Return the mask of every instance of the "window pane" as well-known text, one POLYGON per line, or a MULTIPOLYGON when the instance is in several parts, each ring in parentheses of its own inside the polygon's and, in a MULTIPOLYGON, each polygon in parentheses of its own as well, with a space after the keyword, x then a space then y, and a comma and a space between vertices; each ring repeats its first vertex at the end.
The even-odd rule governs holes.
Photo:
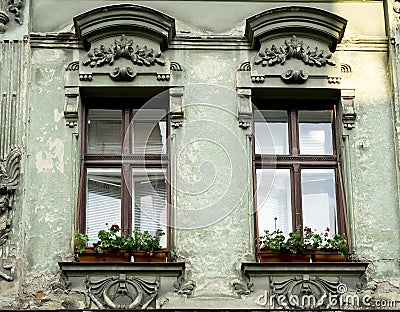
POLYGON ((87 233, 89 237, 89 243, 97 242, 97 234, 99 230, 107 228, 106 224, 110 225, 115 223, 121 225, 121 173, 120 169, 114 168, 87 168, 87 194, 86 217, 87 233))
POLYGON ((303 220, 303 225, 319 231, 324 231, 328 226, 331 230, 331 233, 337 233, 336 211, 337 213, 336 204, 335 175, 335 169, 303 169, 301 172, 302 198, 303 220))
POLYGON ((328 110, 321 111, 298 111, 299 125, 300 149, 301 154, 315 155, 328 154, 333 154, 332 130, 331 117, 332 111, 328 110))
POLYGON ((289 149, 288 146, 288 122, 287 111, 281 110, 261 110, 259 111, 255 111, 254 117, 255 135, 255 150, 256 154, 288 154, 289 149))
POLYGON ((265 230, 267 229, 271 231, 275 230, 275 221, 276 223, 276 229, 279 229, 283 231, 285 235, 292 231, 291 195, 290 173, 290 169, 257 169, 257 205, 259 234, 263 235, 265 230))
POLYGON ((121 152, 121 145, 122 113, 120 110, 99 109, 90 109, 88 113, 88 140, 87 153, 96 154, 117 154, 121 152))
MULTIPOLYGON (((167 209, 167 198, 166 175, 166 170, 159 168, 132 168, 133 182, 132 207, 134 207, 133 216, 133 227, 138 229, 142 232, 147 231, 153 235, 155 234, 157 229, 161 229, 166 232, 167 217, 166 213, 167 209)), ((164 235, 161 240, 162 246, 166 247, 166 238, 164 235)))
POLYGON ((166 111, 162 109, 143 109, 134 111, 133 126, 133 153, 158 154, 165 154, 166 150, 166 111))

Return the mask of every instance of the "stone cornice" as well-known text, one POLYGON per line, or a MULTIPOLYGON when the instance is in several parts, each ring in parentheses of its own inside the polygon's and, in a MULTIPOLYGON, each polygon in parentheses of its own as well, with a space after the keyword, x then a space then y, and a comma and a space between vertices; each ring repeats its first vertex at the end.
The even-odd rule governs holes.
POLYGON ((337 43, 342 39, 347 21, 343 18, 327 11, 311 7, 297 6, 289 6, 276 8, 262 12, 251 17, 246 20, 246 28, 245 35, 251 43, 254 48, 258 48, 263 41, 276 37, 289 34, 303 34, 321 41, 326 42, 331 52, 335 51, 337 43))
POLYGON ((149 39, 159 44, 162 51, 166 49, 170 41, 175 35, 175 20, 165 14, 150 8, 142 6, 130 4, 119 4, 100 7, 86 12, 74 17, 74 24, 77 35, 84 40, 86 46, 89 50, 91 42, 112 36, 124 34, 128 36, 135 35, 149 39))
MULTIPOLYGON (((177 36, 169 43, 169 50, 253 50, 251 45, 244 37, 220 37, 216 36, 207 38, 189 37, 181 37, 177 36)), ((59 48, 84 49, 83 42, 72 33, 31 33, 29 37, 30 46, 33 48, 59 48)), ((337 50, 352 51, 366 51, 385 52, 388 48, 388 38, 384 37, 367 37, 359 39, 348 39, 344 38, 341 43, 337 45, 337 50)))

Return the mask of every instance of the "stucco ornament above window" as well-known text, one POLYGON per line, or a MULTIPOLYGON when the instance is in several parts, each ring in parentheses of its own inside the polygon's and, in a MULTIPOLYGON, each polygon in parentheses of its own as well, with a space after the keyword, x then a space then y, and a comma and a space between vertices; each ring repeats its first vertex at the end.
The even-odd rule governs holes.
POLYGON ((286 61, 292 58, 302 60, 304 64, 319 67, 327 65, 335 66, 335 63, 330 60, 332 54, 316 47, 313 49, 309 46, 305 47, 303 40, 298 40, 294 34, 292 38, 284 41, 284 45, 278 48, 274 44, 270 48, 266 47, 264 51, 260 50, 254 61, 255 65, 270 66, 277 64, 283 65, 286 61))
POLYGON ((90 83, 107 75, 113 80, 131 82, 141 75, 148 78, 152 76, 160 83, 171 81, 171 71, 178 72, 183 70, 177 62, 171 62, 163 56, 162 51, 168 48, 169 43, 175 35, 175 23, 174 19, 156 10, 143 6, 128 4, 118 4, 96 8, 75 17, 74 22, 76 33, 81 39, 87 52, 81 52, 79 64, 84 65, 77 68, 79 72, 79 80, 90 83), (115 66, 111 69, 106 65, 115 66))
MULTIPOLYGON (((239 70, 241 76, 252 84, 257 84, 257 88, 266 85, 277 88, 289 85, 302 84, 308 87, 325 88, 340 84, 340 68, 336 64, 334 53, 337 45, 343 37, 347 21, 341 17, 327 11, 316 8, 299 6, 289 6, 276 8, 259 13, 247 19, 245 35, 257 51, 253 59, 249 61, 250 69, 239 70)), ((249 86, 245 81, 238 81, 238 86, 245 84, 249 86)))
MULTIPOLYGON (((83 66, 100 67, 107 64, 111 66, 117 59, 126 59, 131 61, 133 65, 144 66, 150 67, 157 64, 163 66, 167 63, 160 52, 152 48, 148 48, 146 45, 142 46, 135 44, 133 40, 129 39, 123 34, 120 39, 115 39, 113 44, 112 44, 107 47, 103 45, 88 52, 88 59, 83 61, 83 66)), ((114 80, 120 80, 131 81, 136 77, 137 72, 129 66, 124 67, 115 67, 110 73, 111 78, 114 80)))

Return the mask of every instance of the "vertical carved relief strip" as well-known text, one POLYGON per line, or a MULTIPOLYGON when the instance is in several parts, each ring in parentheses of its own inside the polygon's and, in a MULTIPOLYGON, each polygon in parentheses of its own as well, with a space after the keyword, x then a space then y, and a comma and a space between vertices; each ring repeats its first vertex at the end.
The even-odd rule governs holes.
POLYGON ((25 115, 23 94, 26 87, 25 78, 26 57, 25 42, 21 41, 0 41, 0 71, 2 74, 2 78, 0 82, 0 92, 1 96, 0 107, 0 158, 5 159, 10 150, 18 146, 22 146, 22 130, 23 120, 25 115))

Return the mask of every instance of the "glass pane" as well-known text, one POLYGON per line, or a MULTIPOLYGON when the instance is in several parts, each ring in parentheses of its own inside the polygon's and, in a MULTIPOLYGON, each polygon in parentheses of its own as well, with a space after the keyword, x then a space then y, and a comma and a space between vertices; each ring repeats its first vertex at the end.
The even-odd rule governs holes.
MULTIPOLYGON (((167 198, 166 175, 166 170, 159 168, 132 168, 133 182, 132 207, 134 207, 133 216, 133 227, 138 229, 142 232, 147 231, 153 235, 155 234, 157 229, 162 229, 166 234, 167 214, 167 198)), ((166 236, 163 236, 161 242, 163 247, 166 247, 166 236)))
POLYGON ((97 242, 97 235, 99 230, 107 228, 106 224, 111 225, 115 223, 121 226, 121 171, 117 168, 87 168, 87 192, 86 217, 87 233, 89 237, 89 243, 97 242))
POLYGON ((98 109, 90 109, 88 113, 88 140, 87 153, 96 154, 117 154, 121 153, 121 140, 122 118, 122 113, 120 110, 98 109))
POLYGON ((254 117, 255 135, 255 150, 256 154, 288 154, 289 150, 288 143, 288 122, 287 111, 281 110, 262 110, 258 111, 255 111, 254 117))
POLYGON ((283 231, 285 235, 292 231, 291 195, 290 169, 257 169, 257 198, 258 226, 260 236, 264 234, 264 230, 274 231, 275 229, 279 229, 283 231))
POLYGON ((303 227, 307 226, 312 228, 313 230, 324 231, 328 226, 330 229, 332 234, 337 232, 337 220, 336 216, 337 212, 336 203, 335 176, 335 169, 303 169, 301 172, 302 198, 303 220, 303 227))
POLYGON ((157 154, 166 153, 166 111, 162 109, 143 109, 134 111, 133 126, 133 153, 157 154))
POLYGON ((299 123, 300 151, 301 154, 315 155, 328 154, 333 154, 332 129, 331 116, 333 111, 327 110, 321 111, 298 111, 299 123))

